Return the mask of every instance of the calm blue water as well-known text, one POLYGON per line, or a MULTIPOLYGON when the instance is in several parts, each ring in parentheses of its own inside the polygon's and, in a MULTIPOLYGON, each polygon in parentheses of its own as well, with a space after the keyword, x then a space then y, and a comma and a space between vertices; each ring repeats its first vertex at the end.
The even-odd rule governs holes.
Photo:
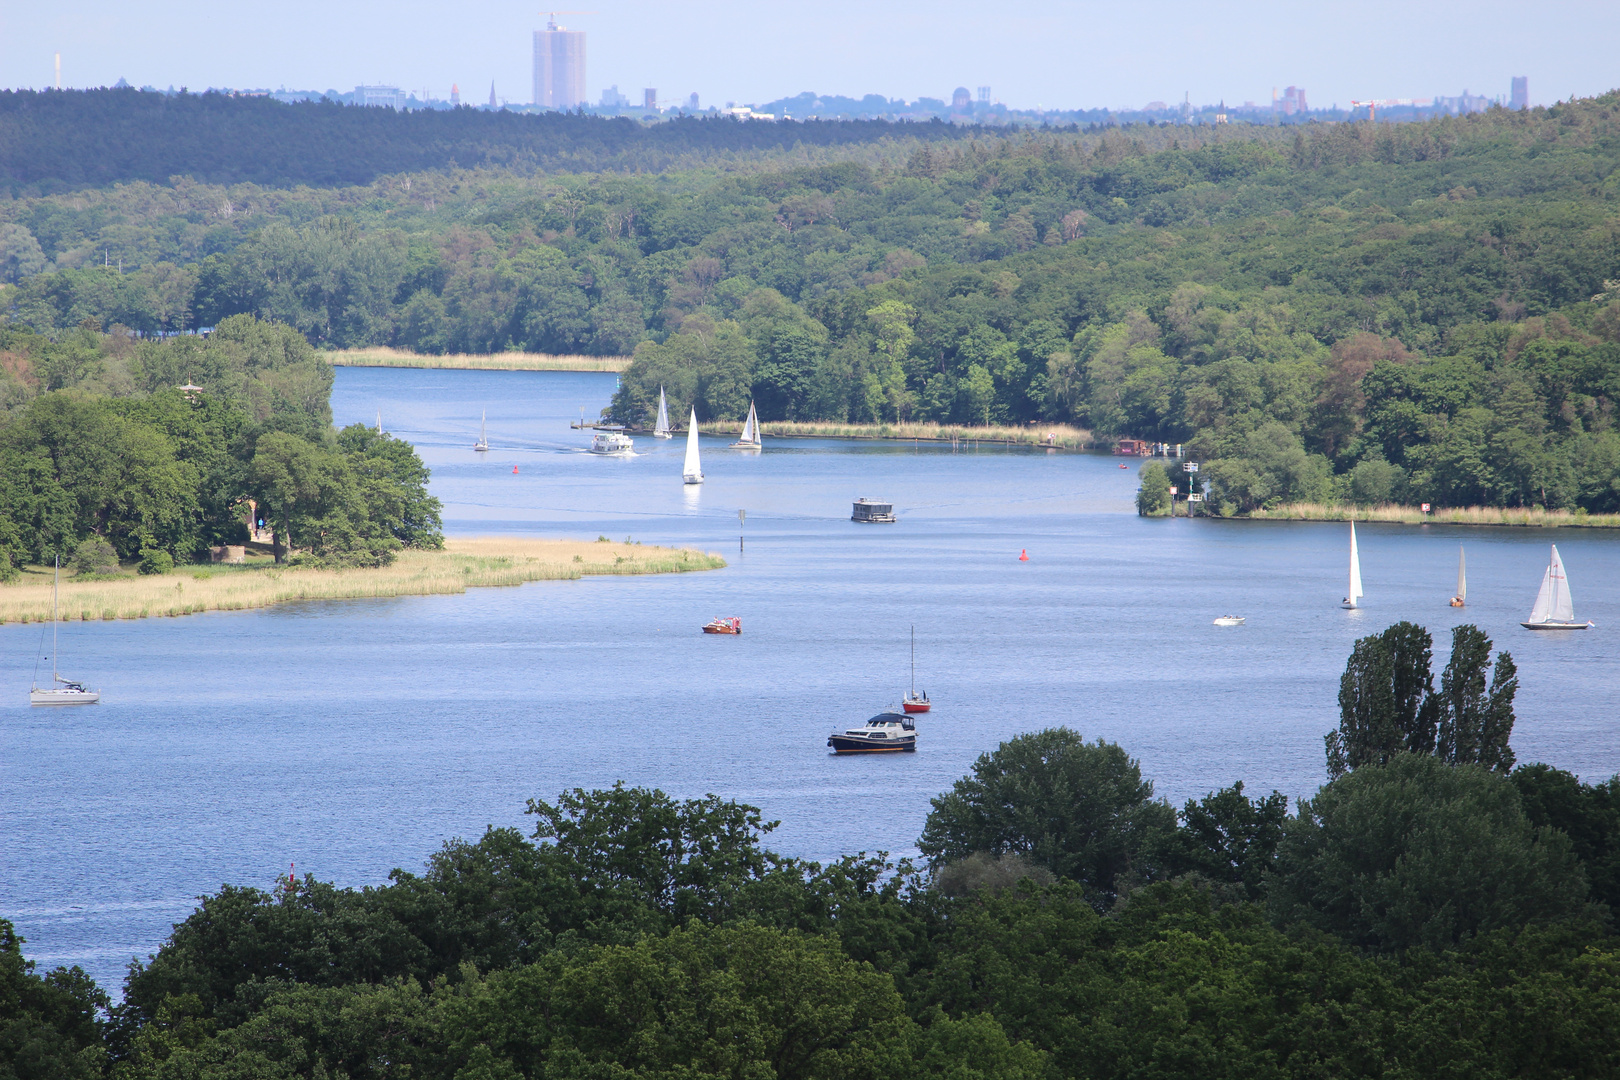
POLYGON ((1341 611, 1348 551, 1344 525, 1138 519, 1132 509, 1136 472, 1105 456, 811 440, 772 441, 763 456, 745 456, 705 439, 705 486, 680 484, 681 443, 638 438, 635 459, 593 458, 567 420, 598 412, 614 388, 613 375, 339 370, 333 405, 339 423, 375 421, 416 444, 431 469, 450 533, 623 538, 700 546, 729 558, 723 572, 480 589, 463 596, 286 605, 272 610, 69 627, 62 649, 71 670, 105 691, 102 706, 63 712, 25 706, 39 628, 0 628, 0 916, 15 921, 42 967, 77 963, 114 989, 131 957, 152 952, 198 896, 227 882, 267 886, 289 866, 344 884, 380 883, 394 866, 416 869, 443 840, 524 821, 524 800, 624 780, 687 797, 711 792, 757 805, 782 824, 769 842, 780 851, 820 859, 863 850, 909 854, 934 796, 1003 738, 1056 723, 1123 744, 1175 803, 1242 778, 1250 790, 1308 796, 1323 780, 1322 734, 1335 725, 1337 680, 1353 640, 1405 617, 1431 628, 1443 667, 1452 625, 1467 618, 1512 652, 1522 675, 1514 744, 1521 761, 1545 760, 1594 779, 1620 771, 1613 718, 1620 714, 1620 536, 1602 532, 1371 526, 1359 530, 1367 597, 1361 612, 1341 611), (896 703, 906 687, 910 626, 917 627, 917 679, 938 707, 920 722, 921 750, 901 758, 831 759, 826 732, 896 703), (1535 634, 1521 629, 1554 539, 1564 557, 1587 633, 1535 634), (847 516, 859 496, 894 500, 899 524, 857 527, 847 516), (1464 616, 1449 609, 1459 543, 1468 546, 1470 605, 1464 616), (697 627, 719 613, 743 618, 741 638, 701 636, 697 627), (471 451, 482 409, 489 409, 490 454, 471 451), (1209 625, 1226 611, 1248 616, 1237 630, 1209 625), (738 509, 746 509, 746 553, 738 555, 738 509))

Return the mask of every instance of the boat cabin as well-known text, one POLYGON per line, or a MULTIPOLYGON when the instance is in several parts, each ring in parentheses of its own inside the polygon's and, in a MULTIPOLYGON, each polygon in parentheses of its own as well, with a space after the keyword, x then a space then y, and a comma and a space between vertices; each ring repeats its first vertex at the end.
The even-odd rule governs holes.
POLYGON ((878 502, 862 498, 854 501, 851 521, 873 523, 895 523, 897 519, 893 511, 893 503, 878 502))

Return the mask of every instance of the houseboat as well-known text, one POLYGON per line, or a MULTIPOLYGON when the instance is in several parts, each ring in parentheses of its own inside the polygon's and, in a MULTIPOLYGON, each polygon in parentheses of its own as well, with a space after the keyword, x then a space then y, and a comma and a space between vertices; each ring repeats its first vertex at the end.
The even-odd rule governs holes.
POLYGON ((893 503, 878 502, 862 498, 854 501, 851 521, 866 523, 895 523, 897 519, 893 511, 893 503))

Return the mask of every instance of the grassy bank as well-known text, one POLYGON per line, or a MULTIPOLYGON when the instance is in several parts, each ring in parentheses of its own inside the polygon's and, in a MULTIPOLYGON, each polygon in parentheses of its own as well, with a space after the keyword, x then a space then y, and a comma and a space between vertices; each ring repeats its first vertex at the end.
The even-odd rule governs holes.
MULTIPOLYGON (((372 569, 305 569, 276 567, 270 560, 254 560, 244 566, 182 566, 170 574, 62 581, 60 604, 62 619, 85 620, 175 616, 213 610, 244 610, 294 600, 330 600, 460 593, 471 587, 516 585, 531 581, 576 579, 584 575, 657 574, 723 568, 727 563, 718 556, 693 550, 620 543, 492 537, 447 540, 445 551, 404 550, 391 566, 372 569)), ((51 611, 51 578, 49 570, 35 569, 0 587, 0 623, 49 621, 51 611)))
MULTIPOLYGON (((1032 427, 945 425, 933 423, 894 423, 866 424, 823 422, 772 421, 761 423, 762 432, 769 437, 809 437, 944 442, 974 442, 1081 450, 1092 444, 1092 432, 1066 425, 1054 424, 1032 427)), ((700 425, 702 432, 717 435, 741 433, 741 421, 700 425)))
POLYGON ((413 368, 433 369, 621 372, 629 366, 631 357, 611 357, 513 352, 489 354, 421 354, 384 347, 324 351, 322 356, 335 366, 413 368))
POLYGON ((1620 528, 1620 514, 1588 514, 1584 511, 1545 510, 1538 508, 1514 508, 1476 507, 1440 508, 1426 514, 1418 507, 1395 505, 1360 507, 1348 504, 1298 503, 1288 504, 1269 510, 1257 510, 1246 516, 1252 519, 1279 520, 1346 521, 1348 520, 1413 524, 1429 523, 1534 527, 1587 527, 1620 528))

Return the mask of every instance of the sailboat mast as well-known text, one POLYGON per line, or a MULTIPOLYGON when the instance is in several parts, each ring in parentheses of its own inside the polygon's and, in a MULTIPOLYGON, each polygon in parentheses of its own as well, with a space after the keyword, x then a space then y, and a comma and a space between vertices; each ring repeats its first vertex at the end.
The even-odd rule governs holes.
POLYGON ((911 630, 911 696, 915 698, 915 629, 913 624, 911 630))
POLYGON ((58 641, 59 623, 58 600, 60 562, 60 553, 57 552, 55 562, 55 569, 53 579, 53 637, 52 646, 53 686, 59 681, 58 660, 58 641))

